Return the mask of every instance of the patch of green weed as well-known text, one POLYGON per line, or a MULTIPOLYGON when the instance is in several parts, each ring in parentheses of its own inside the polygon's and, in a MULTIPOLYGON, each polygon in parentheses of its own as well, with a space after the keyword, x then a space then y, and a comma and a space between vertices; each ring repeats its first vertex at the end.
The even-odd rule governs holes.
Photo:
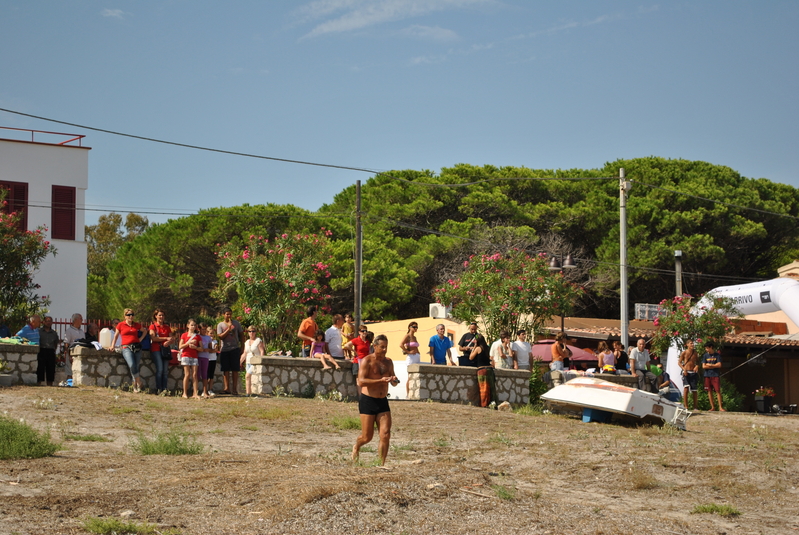
POLYGON ((130 447, 137 453, 144 455, 177 455, 198 454, 202 452, 204 448, 203 444, 198 443, 195 438, 182 431, 176 430, 171 430, 161 433, 155 433, 153 437, 146 437, 143 433, 139 433, 136 438, 131 440, 130 447))
POLYGON ((52 442, 49 433, 40 433, 21 420, 19 421, 0 416, 0 459, 8 459, 39 458, 53 455, 57 451, 61 449, 60 445, 52 442))

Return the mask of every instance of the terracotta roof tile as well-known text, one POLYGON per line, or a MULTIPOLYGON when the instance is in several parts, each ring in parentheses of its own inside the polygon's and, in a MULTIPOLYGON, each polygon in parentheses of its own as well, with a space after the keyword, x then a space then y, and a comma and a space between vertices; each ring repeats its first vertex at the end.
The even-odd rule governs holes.
MULTIPOLYGON (((725 336, 725 343, 755 346, 773 346, 775 345, 799 347, 799 338, 793 339, 774 338, 763 336, 754 336, 742 334, 734 334, 725 336)), ((589 335, 603 334, 609 337, 620 337, 621 333, 620 328, 614 327, 602 327, 588 328, 584 327, 582 328, 567 328, 566 332, 572 335, 579 335, 581 332, 589 335)), ((655 335, 655 329, 630 328, 629 333, 629 339, 644 338, 648 339, 655 335)), ((555 332, 561 329, 550 326, 550 332, 555 332)))

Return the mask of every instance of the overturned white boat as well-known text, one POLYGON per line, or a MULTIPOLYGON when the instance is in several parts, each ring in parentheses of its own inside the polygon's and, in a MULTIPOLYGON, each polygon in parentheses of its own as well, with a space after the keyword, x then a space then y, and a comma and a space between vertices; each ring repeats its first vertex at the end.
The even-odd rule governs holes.
POLYGON ((669 401, 656 394, 590 377, 579 377, 553 388, 540 397, 552 405, 583 412, 583 421, 608 421, 613 414, 643 421, 652 421, 659 424, 663 421, 685 430, 686 422, 691 413, 680 404, 669 401))

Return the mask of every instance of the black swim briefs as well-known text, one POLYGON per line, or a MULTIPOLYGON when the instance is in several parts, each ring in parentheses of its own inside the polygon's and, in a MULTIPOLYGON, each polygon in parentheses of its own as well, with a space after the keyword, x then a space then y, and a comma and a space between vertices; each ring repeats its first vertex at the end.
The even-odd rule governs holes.
POLYGON ((359 402, 359 413, 367 415, 376 415, 387 412, 390 412, 390 409, 387 397, 381 398, 376 398, 361 394, 359 402))

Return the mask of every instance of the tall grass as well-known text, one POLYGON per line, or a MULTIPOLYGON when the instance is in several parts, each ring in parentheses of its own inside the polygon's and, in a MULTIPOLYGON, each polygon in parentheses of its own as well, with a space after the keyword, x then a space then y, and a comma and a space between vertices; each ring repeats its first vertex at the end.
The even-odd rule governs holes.
POLYGON ((691 512, 691 514, 699 514, 704 513, 717 514, 726 517, 733 517, 741 515, 741 512, 735 508, 727 504, 719 505, 712 503, 711 504, 697 505, 691 512))
POLYGON ((49 433, 40 433, 22 421, 14 420, 0 416, 0 459, 21 459, 26 458, 30 459, 50 456, 61 449, 61 444, 53 443, 49 433))
POLYGON ((157 534, 168 535, 179 535, 180 532, 173 528, 163 531, 156 530, 155 525, 145 523, 127 522, 112 518, 104 518, 90 517, 83 520, 83 529, 90 533, 102 535, 153 535, 157 534))
POLYGON ((183 455, 198 454, 203 451, 204 446, 186 433, 178 430, 171 430, 161 433, 155 433, 152 438, 146 437, 143 433, 139 433, 136 438, 131 440, 130 447, 136 452, 142 455, 183 455))
POLYGON ((331 421, 332 425, 337 428, 341 430, 353 430, 360 429, 361 425, 360 419, 356 417, 350 416, 334 416, 331 421))

